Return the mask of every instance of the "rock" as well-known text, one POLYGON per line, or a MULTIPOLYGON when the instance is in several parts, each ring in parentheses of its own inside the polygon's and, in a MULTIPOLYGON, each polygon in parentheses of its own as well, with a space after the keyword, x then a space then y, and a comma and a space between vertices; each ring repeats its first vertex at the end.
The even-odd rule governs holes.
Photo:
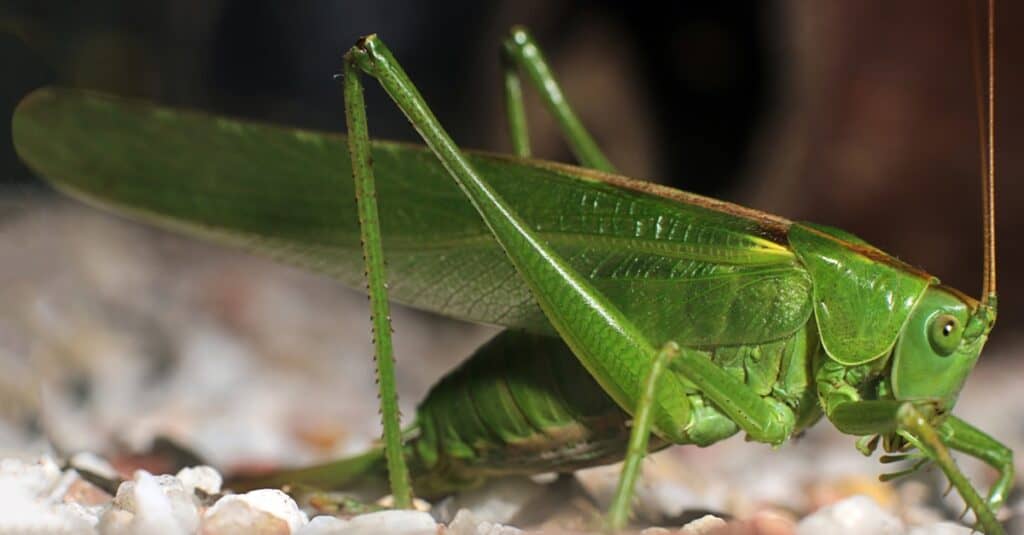
MULTIPOLYGON (((63 503, 63 497, 71 483, 69 477, 63 474, 55 462, 49 456, 42 456, 34 462, 28 462, 18 459, 0 459, 0 533, 37 533, 71 535, 95 534, 95 527, 98 522, 98 508, 63 503)), ((70 479, 77 479, 77 475, 70 473, 70 479)))
POLYGON ((744 533, 750 533, 754 535, 796 535, 797 524, 792 514, 782 510, 764 509, 756 512, 742 522, 747 529, 744 533))
POLYGON ((328 515, 322 515, 314 518, 303 528, 299 531, 297 535, 335 535, 341 533, 343 529, 350 523, 347 520, 328 515))
MULTIPOLYGON (((412 509, 416 511, 425 512, 430 512, 432 508, 431 504, 425 500, 419 498, 413 497, 412 504, 412 509)), ((389 494, 376 501, 376 505, 386 508, 394 508, 394 496, 389 494)))
POLYGON ((213 495, 220 492, 223 481, 221 474, 213 468, 204 465, 180 469, 176 476, 186 488, 192 491, 199 490, 209 495, 213 495))
POLYGON ((0 460, 0 477, 5 485, 17 485, 25 494, 35 496, 43 496, 50 493, 61 477, 62 473, 59 467, 53 459, 48 456, 42 456, 34 462, 27 462, 20 459, 6 459, 0 460))
POLYGON ((533 499, 545 491, 545 487, 526 477, 506 477, 489 481, 469 492, 460 493, 444 506, 447 511, 460 511, 464 509, 471 511, 475 517, 492 522, 504 523, 511 520, 533 499))
POLYGON ((502 525, 502 524, 479 520, 471 511, 464 509, 458 511, 453 521, 448 525, 446 534, 451 535, 516 535, 522 533, 520 529, 502 525))
POLYGON ((820 509, 802 520, 797 527, 797 535, 817 535, 826 533, 832 535, 858 535, 868 533, 876 535, 901 535, 904 530, 902 523, 898 518, 883 509, 872 499, 862 495, 856 495, 820 509))
POLYGON ((120 477, 117 471, 107 460, 102 458, 95 454, 88 452, 80 452, 73 455, 69 461, 69 466, 76 469, 85 470, 101 477, 111 480, 116 480, 120 477))
POLYGON ((436 535, 438 531, 438 526, 434 520, 428 513, 408 510, 387 510, 356 516, 349 520, 347 524, 338 531, 330 533, 334 535, 375 535, 385 533, 392 535, 436 535))
POLYGON ((176 477, 168 475, 155 476, 143 470, 135 472, 133 480, 122 483, 110 507, 99 521, 99 531, 105 535, 148 533, 173 535, 194 533, 199 525, 198 502, 193 492, 187 489, 176 477))
POLYGON ((727 524, 726 521, 713 515, 706 515, 684 525, 679 531, 681 535, 711 535, 726 528, 727 524))
POLYGON ((308 517, 287 494, 275 489, 262 489, 239 495, 224 496, 208 509, 203 516, 200 533, 204 535, 227 535, 252 533, 262 535, 292 535, 308 524, 308 517))

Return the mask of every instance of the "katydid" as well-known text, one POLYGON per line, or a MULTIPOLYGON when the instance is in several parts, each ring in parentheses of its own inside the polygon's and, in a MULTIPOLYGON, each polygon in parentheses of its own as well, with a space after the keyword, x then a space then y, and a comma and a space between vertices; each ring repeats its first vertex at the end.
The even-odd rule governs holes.
POLYGON ((985 276, 981 300, 975 300, 841 230, 784 218, 619 176, 575 116, 528 33, 515 28, 505 45, 505 85, 515 157, 466 152, 456 147, 380 38, 364 37, 345 55, 344 92, 349 137, 230 120, 78 91, 45 88, 27 97, 15 113, 13 128, 17 152, 35 171, 72 196, 155 223, 246 248, 335 276, 349 285, 362 286, 367 272, 373 308, 385 435, 384 444, 356 458, 249 480, 248 484, 338 487, 388 475, 398 506, 408 505, 411 491, 433 497, 473 486, 492 476, 571 470, 626 459, 623 477, 610 512, 609 527, 619 529, 627 519, 636 469, 646 452, 673 444, 708 445, 742 431, 752 440, 778 445, 824 416, 844 433, 860 436, 859 448, 902 452, 915 448, 944 471, 988 533, 1003 532, 995 517, 1013 483, 1012 451, 950 412, 996 320, 993 206, 993 8, 990 0, 988 143, 985 178, 985 276), (453 317, 509 327, 431 389, 410 427, 399 430, 391 364, 386 298, 453 317), (539 90, 584 168, 531 160, 518 72, 539 90), (426 147, 369 140, 360 77, 377 79, 426 142, 426 147), (959 450, 996 468, 1000 477, 983 499, 957 468, 948 450, 959 450))

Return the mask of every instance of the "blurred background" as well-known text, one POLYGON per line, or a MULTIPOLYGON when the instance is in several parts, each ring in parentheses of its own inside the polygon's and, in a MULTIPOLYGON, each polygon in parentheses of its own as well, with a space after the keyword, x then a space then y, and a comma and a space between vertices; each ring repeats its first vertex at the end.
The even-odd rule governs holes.
MULTIPOLYGON (((577 111, 622 173, 733 201, 797 220, 808 220, 844 228, 974 296, 981 286, 980 194, 975 85, 971 60, 971 14, 964 2, 928 0, 689 2, 554 0, 411 2, 402 0, 289 2, 226 0, 48 2, 4 0, 0 3, 0 108, 7 121, 20 98, 37 87, 53 84, 93 89, 207 111, 317 129, 342 130, 341 87, 332 79, 344 51, 363 33, 380 33, 458 143, 466 147, 508 152, 497 50, 511 24, 526 24, 542 46, 577 111)), ((109 452, 136 447, 156 435, 173 436, 220 463, 281 458, 288 451, 297 462, 357 448, 375 433, 375 422, 359 423, 375 411, 363 298, 322 278, 100 214, 57 196, 16 160, 7 126, 0 130, 0 362, 6 369, 0 391, 9 426, 0 428, 0 446, 30 447, 44 429, 60 448, 109 452), (239 416, 255 407, 265 409, 269 423, 239 416), (339 387, 358 395, 353 402, 336 403, 339 387), (272 430, 283 421, 294 431, 284 438, 272 430), (324 378, 341 375, 352 383, 343 387, 324 378), (211 406, 230 406, 206 423, 211 406), (297 368, 308 375, 282 379, 297 368)), ((1024 113, 1016 96, 1024 90, 1024 38, 1017 32, 1024 5, 1004 0, 998 6, 997 192, 1001 315, 979 377, 1000 377, 999 390, 1019 387, 1016 365, 1024 307, 1024 250, 1015 244, 1024 222, 1024 187, 1017 178, 1024 169, 1024 113)), ((431 382, 494 331, 399 310, 399 366, 407 415, 431 382)), ((419 141, 380 90, 367 91, 372 136, 419 141)), ((566 162, 572 158, 530 91, 531 136, 538 156, 566 162)), ((1009 410, 997 424, 1019 435, 1023 427, 1009 410)))
MULTIPOLYGON (((56 84, 95 89, 209 111, 320 129, 339 130, 343 122, 339 87, 331 78, 342 54, 358 36, 372 31, 383 35, 457 141, 467 147, 507 151, 497 59, 497 45, 512 23, 526 24, 542 44, 580 115, 625 174, 736 201, 794 219, 807 219, 845 228, 973 295, 980 284, 979 200, 975 82, 972 76, 970 18, 966 2, 886 1, 830 3, 791 1, 673 4, 580 0, 493 2, 305 2, 296 4, 267 1, 48 2, 5 0, 0 6, 0 55, 6 68, 0 88, 0 108, 8 115, 21 97, 38 86, 56 84)), ((1013 30, 1023 8, 1011 1, 1000 5, 998 155, 1002 279, 1001 339, 1024 320, 1022 282, 1012 275, 1022 264, 1012 240, 1022 224, 1013 212, 1022 195, 1015 179, 1022 167, 1020 93, 1023 71, 1016 67, 1022 40, 1013 30)), ((15 158, 7 129, 0 132, 0 178, 6 186, 5 207, 40 185, 15 158)), ((377 138, 416 139, 380 91, 370 91, 371 131, 377 138)), ((548 117, 538 112, 532 116, 538 155, 557 160, 571 159, 548 117)))

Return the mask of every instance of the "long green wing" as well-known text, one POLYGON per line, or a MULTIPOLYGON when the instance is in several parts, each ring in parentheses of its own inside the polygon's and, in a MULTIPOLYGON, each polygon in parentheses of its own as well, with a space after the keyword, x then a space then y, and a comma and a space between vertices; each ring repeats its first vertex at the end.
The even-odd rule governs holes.
MULTIPOLYGON (((164 226, 241 247, 333 276, 353 287, 363 287, 363 268, 349 163, 343 136, 232 120, 72 90, 42 89, 25 98, 13 118, 13 135, 19 156, 58 188, 94 204, 164 226)), ((585 170, 556 164, 473 154, 472 163, 536 230, 633 320, 656 345, 671 338, 691 346, 760 342, 788 336, 809 318, 811 282, 791 251, 773 240, 757 220, 694 203, 617 186, 585 170)), ((527 289, 476 213, 431 153, 419 146, 376 141, 373 151, 391 296, 398 301, 459 319, 553 332, 527 289)))

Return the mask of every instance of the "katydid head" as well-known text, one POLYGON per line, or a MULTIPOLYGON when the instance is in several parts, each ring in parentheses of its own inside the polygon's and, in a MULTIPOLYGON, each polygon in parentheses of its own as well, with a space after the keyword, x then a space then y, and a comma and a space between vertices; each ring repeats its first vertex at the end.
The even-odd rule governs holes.
POLYGON ((947 410, 952 408, 967 377, 976 363, 995 320, 995 301, 982 304, 949 288, 937 285, 928 288, 911 314, 894 348, 890 379, 895 399, 909 401, 934 401, 947 410))

